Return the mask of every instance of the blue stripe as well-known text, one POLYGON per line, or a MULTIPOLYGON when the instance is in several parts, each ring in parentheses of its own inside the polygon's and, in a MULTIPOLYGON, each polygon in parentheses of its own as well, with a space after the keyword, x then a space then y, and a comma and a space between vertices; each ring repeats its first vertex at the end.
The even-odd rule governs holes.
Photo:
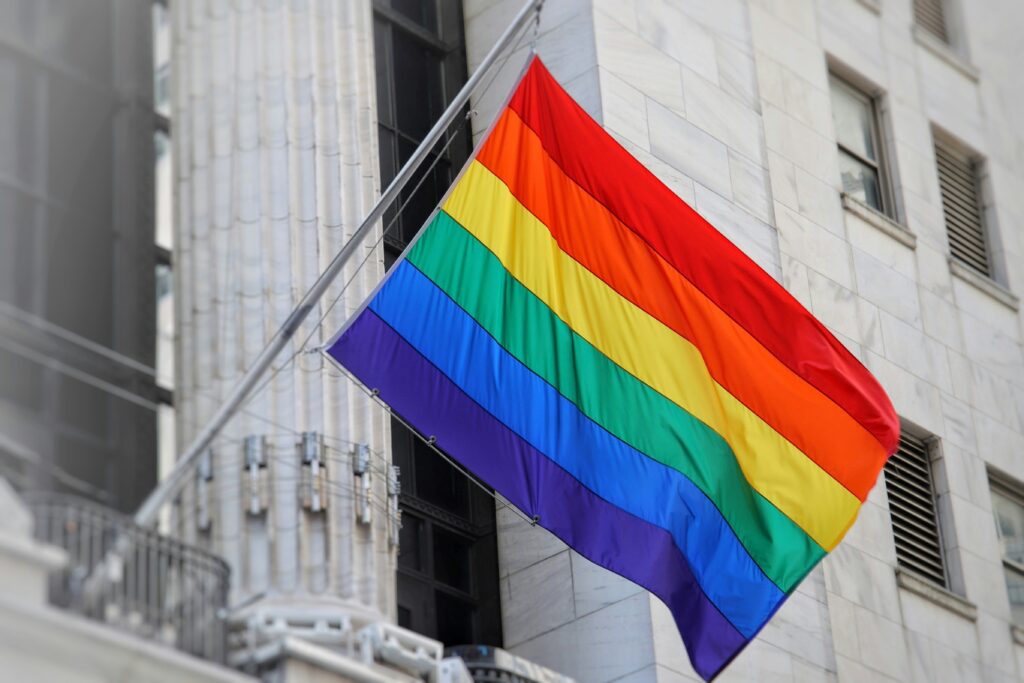
POLYGON ((596 495, 484 410, 370 309, 361 313, 328 352, 367 386, 379 390, 380 397, 418 429, 436 436, 438 445, 498 491, 583 556, 649 590, 669 606, 695 669, 706 680, 710 680, 742 649, 747 642, 710 601, 698 585, 690 567, 668 532, 620 509, 596 495))
POLYGON ((785 596, 760 570, 712 503, 686 476, 645 456, 582 414, 576 406, 507 352, 461 308, 410 263, 402 261, 370 304, 370 308, 479 404, 601 498, 638 517, 668 531, 689 562, 698 582, 709 598, 745 638, 753 636, 785 596))

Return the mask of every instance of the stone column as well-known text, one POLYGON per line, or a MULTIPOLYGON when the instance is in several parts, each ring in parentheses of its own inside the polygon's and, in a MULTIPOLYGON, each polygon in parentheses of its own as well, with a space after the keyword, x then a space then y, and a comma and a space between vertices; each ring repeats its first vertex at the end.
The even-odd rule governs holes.
MULTIPOLYGON (((172 3, 174 88, 173 135, 176 176, 176 296, 179 329, 177 395, 179 443, 188 443, 370 208, 379 191, 375 121, 372 16, 369 0, 181 0, 172 3)), ((246 614, 269 610, 393 619, 395 555, 387 512, 388 426, 384 413, 317 351, 383 275, 382 251, 372 239, 341 277, 277 361, 276 368, 213 447, 211 459, 182 494, 177 513, 177 533, 224 556, 232 567, 232 605, 248 605, 246 614), (361 506, 362 485, 353 458, 361 447, 368 452, 369 506, 361 506)))

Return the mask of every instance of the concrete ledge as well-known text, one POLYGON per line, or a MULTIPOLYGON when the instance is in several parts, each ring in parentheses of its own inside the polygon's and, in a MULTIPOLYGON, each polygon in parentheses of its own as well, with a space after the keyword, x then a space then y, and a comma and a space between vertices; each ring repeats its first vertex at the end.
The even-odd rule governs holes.
POLYGON ((897 568, 896 572, 897 584, 901 588, 926 599, 972 622, 977 621, 977 605, 952 592, 903 569, 897 568))
POLYGON ((913 26, 913 35, 915 42, 954 68, 971 81, 978 83, 981 74, 978 69, 950 46, 917 25, 913 26))
POLYGON ((38 542, 31 538, 24 538, 0 533, 0 555, 9 556, 46 572, 63 569, 67 562, 67 553, 59 548, 38 542))
POLYGON ((955 276, 987 294, 1001 303, 1015 311, 1019 310, 1019 297, 1005 287, 988 277, 976 272, 953 258, 949 258, 949 265, 951 273, 955 276))
POLYGON ((0 654, 5 680, 146 681, 150 683, 177 683, 184 680, 199 683, 260 683, 257 679, 218 664, 193 657, 170 647, 150 641, 48 606, 35 606, 0 598, 0 654))
POLYGON ((841 193, 843 209, 856 216, 870 225, 911 249, 916 249, 916 236, 900 224, 883 214, 845 193, 841 193))
POLYGON ((880 0, 856 0, 859 4, 863 6, 877 15, 881 15, 881 4, 880 0))

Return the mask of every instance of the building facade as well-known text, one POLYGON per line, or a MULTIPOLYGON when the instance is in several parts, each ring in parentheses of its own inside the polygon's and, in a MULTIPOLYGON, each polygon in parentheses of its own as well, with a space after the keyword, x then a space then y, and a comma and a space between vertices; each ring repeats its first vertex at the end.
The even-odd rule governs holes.
MULTIPOLYGON (((1018 296, 1024 286, 1024 145, 1021 29, 1024 9, 1016 0, 546 0, 539 22, 507 56, 460 126, 453 129, 414 184, 297 335, 295 343, 211 450, 170 516, 175 533, 224 557, 233 570, 231 601, 244 619, 270 618, 297 632, 310 617, 397 625, 394 633, 421 633, 448 646, 475 643, 499 647, 580 681, 670 681, 695 679, 667 608, 642 590, 586 561, 451 467, 318 352, 379 280, 445 188, 515 82, 532 44, 558 80, 626 149, 793 293, 877 376, 904 423, 901 445, 844 542, 809 576, 722 680, 1024 681, 1024 334, 1018 296)), ((522 4, 519 0, 181 1, 171 3, 172 24, 177 433, 181 444, 195 433, 368 210, 381 191, 522 4)))
POLYGON ((0 465, 3 475, 23 489, 46 489, 86 496, 128 512, 133 509, 156 483, 156 410, 159 399, 153 367, 155 350, 154 149, 154 105, 151 51, 151 9, 147 3, 99 0, 91 2, 4 2, 0 8, 0 220, 0 465))

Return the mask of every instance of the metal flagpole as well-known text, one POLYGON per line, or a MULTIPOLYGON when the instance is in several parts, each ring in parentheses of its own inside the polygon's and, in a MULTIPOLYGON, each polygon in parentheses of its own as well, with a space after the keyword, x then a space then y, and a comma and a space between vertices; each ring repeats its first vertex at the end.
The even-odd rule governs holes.
POLYGON ((179 458, 172 470, 145 499, 133 517, 137 524, 146 525, 153 522, 161 506, 174 497, 185 482, 194 464, 239 408, 280 352, 287 344, 388 207, 393 203, 430 151, 460 114, 486 73, 518 32, 540 8, 544 0, 529 0, 522 8, 399 172, 352 236, 345 244, 267 344, 206 425, 179 458))

